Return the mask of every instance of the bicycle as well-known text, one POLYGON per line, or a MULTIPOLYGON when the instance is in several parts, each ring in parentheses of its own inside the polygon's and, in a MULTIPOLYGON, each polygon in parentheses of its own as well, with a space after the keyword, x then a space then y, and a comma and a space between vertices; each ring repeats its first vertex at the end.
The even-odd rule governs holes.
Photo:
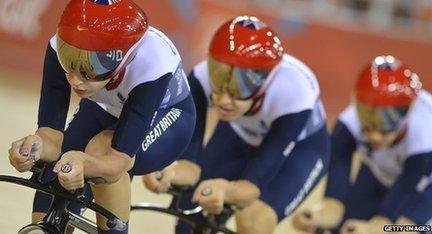
MULTIPOLYGON (((60 228, 62 217, 66 217, 69 221, 68 225, 81 230, 87 233, 93 234, 97 234, 97 227, 94 222, 82 216, 66 210, 66 208, 70 202, 76 202, 87 208, 96 212, 107 218, 107 225, 110 229, 122 231, 126 229, 126 223, 122 221, 109 211, 105 209, 101 206, 85 198, 83 189, 79 189, 72 193, 61 186, 57 178, 47 182, 43 182, 42 178, 43 178, 46 170, 50 163, 36 162, 30 171, 32 172, 32 176, 29 178, 18 177, 9 175, 0 175, 0 182, 5 182, 12 183, 35 189, 53 196, 53 200, 47 213, 42 221, 34 224, 30 224, 25 226, 18 231, 19 234, 39 233, 56 234, 61 234, 60 228)), ((85 184, 97 183, 98 178, 90 178, 85 180, 85 184)), ((66 173, 71 170, 71 165, 64 165, 61 170, 66 173)))
MULTIPOLYGON (((202 207, 198 206, 193 209, 180 209, 180 202, 183 192, 192 188, 191 186, 183 186, 171 185, 167 192, 169 194, 173 196, 171 202, 168 206, 164 206, 159 204, 146 203, 144 202, 131 205, 131 211, 143 210, 148 211, 154 211, 159 212, 173 216, 178 218, 188 223, 192 226, 193 232, 195 234, 202 234, 206 233, 219 232, 227 234, 235 234, 237 233, 229 229, 223 224, 219 225, 215 220, 216 216, 207 214, 203 211, 202 207), (206 219, 202 220, 203 215, 206 219)), ((225 204, 221 215, 227 214, 232 214, 236 207, 225 204)), ((208 195, 212 192, 210 189, 207 193, 202 195, 208 195)))

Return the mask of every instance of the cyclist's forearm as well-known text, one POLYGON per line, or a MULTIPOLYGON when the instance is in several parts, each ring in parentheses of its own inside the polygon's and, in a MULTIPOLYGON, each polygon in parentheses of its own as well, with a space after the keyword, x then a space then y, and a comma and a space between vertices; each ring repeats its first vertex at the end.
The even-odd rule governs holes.
POLYGON ((232 204, 240 206, 246 206, 250 204, 254 201, 259 198, 260 194, 260 191, 258 187, 252 183, 246 180, 238 180, 236 181, 231 181, 226 191, 225 198, 225 203, 230 204, 232 204))
POLYGON ((176 185, 195 185, 199 179, 200 177, 201 171, 200 167, 196 164, 188 160, 180 159, 181 160, 177 160, 177 164, 175 166, 175 175, 173 179, 172 183, 176 185))
POLYGON ((40 160, 45 161, 56 161, 59 157, 61 152, 61 148, 63 140, 63 133, 60 131, 47 127, 42 127, 37 130, 35 134, 42 138, 43 146, 43 151, 42 151, 40 160))
POLYGON ((404 216, 400 216, 396 221, 396 224, 408 225, 412 225, 417 224, 414 221, 409 218, 404 216))
POLYGON ((374 227, 379 227, 383 228, 386 225, 394 223, 387 217, 379 215, 374 215, 369 221, 370 224, 374 227))
POLYGON ((85 155, 84 168, 84 176, 87 178, 98 177, 103 179, 102 183, 114 183, 118 181, 121 177, 131 166, 132 158, 125 154, 115 150, 111 148, 107 154, 98 156, 91 155, 85 155))

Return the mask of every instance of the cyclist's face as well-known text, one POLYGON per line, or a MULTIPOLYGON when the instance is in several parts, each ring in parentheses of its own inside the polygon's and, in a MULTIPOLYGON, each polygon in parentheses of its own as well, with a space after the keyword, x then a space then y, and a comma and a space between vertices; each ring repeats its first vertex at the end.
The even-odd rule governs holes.
POLYGON ((232 97, 236 99, 246 100, 252 98, 260 89, 264 84, 267 78, 270 71, 268 69, 260 68, 246 68, 238 67, 222 62, 216 60, 210 57, 209 56, 208 60, 208 70, 210 78, 210 84, 213 92, 219 93, 226 92, 232 97))
POLYGON ((66 73, 67 80, 71 86, 72 90, 80 97, 82 98, 86 98, 91 96, 99 90, 105 87, 109 81, 109 78, 108 80, 96 81, 91 81, 84 79, 81 75, 81 74, 74 72, 70 72, 72 73, 66 73))
POLYGON ((391 107, 376 107, 365 105, 360 102, 356 102, 356 108, 359 120, 362 127, 362 133, 367 139, 371 147, 375 149, 384 148, 391 146, 395 140, 397 136, 404 126, 404 120, 409 110, 409 106, 391 107))
POLYGON ((231 121, 237 118, 242 116, 251 108, 253 101, 251 100, 243 100, 235 99, 232 97, 226 92, 217 93, 213 92, 212 94, 212 98, 213 102, 215 105, 220 119, 226 121, 231 121))
POLYGON ((397 136, 397 132, 396 131, 386 132, 379 131, 372 129, 367 128, 363 128, 362 132, 365 137, 366 137, 368 141, 370 146, 374 149, 379 149, 386 148, 392 145, 395 140, 397 136))

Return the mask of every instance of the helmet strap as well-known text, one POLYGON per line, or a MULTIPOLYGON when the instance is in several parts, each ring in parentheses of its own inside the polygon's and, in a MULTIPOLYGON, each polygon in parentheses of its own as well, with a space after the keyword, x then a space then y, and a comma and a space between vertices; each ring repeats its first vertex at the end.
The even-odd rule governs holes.
POLYGON ((262 95, 257 97, 253 99, 252 105, 251 106, 247 112, 243 115, 245 116, 252 116, 256 114, 261 108, 264 101, 265 95, 265 94, 262 95))
POLYGON ((397 144, 402 140, 403 140, 407 133, 408 129, 408 125, 405 123, 403 127, 398 131, 398 134, 391 145, 393 146, 397 144))
POLYGON ((106 87, 107 87, 108 90, 108 85, 115 83, 118 85, 114 87, 114 88, 118 86, 122 79, 123 78, 126 67, 131 61, 135 59, 138 49, 138 47, 141 42, 146 34, 145 32, 144 34, 139 41, 136 42, 126 53, 126 54, 121 62, 117 68, 112 72, 110 80, 106 87), (121 78, 120 81, 116 81, 120 78, 121 76, 121 78), (120 74, 120 73, 123 73, 122 77, 120 74))
POLYGON ((121 69, 116 72, 119 74, 114 75, 110 80, 106 86, 107 91, 108 90, 116 89, 121 82, 122 81, 125 74, 126 66, 135 59, 136 55, 135 53, 130 59, 128 59, 127 63, 125 63, 121 69))
POLYGON ((124 77, 126 68, 125 70, 125 68, 121 70, 119 74, 110 79, 110 80, 105 87, 108 90, 112 90, 118 87, 119 85, 122 81, 124 77))

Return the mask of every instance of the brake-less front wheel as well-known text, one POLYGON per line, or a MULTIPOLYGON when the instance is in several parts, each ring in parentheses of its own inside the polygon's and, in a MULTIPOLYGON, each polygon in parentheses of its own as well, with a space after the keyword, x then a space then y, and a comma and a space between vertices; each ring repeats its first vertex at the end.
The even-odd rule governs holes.
POLYGON ((18 231, 18 234, 55 234, 60 233, 59 231, 42 224, 29 224, 18 231))

